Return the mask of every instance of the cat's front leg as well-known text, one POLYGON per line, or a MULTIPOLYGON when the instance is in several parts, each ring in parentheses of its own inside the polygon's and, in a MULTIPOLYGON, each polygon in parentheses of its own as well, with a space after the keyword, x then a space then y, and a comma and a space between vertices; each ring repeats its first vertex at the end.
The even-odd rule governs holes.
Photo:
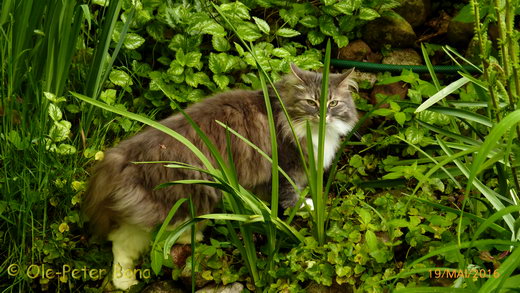
MULTIPOLYGON (((282 208, 286 209, 292 207, 296 205, 300 197, 299 192, 290 184, 286 178, 282 178, 280 181, 280 204, 282 208)), ((296 179, 295 182, 300 192, 305 188, 306 184, 305 180, 299 176, 300 180, 296 179)), ((307 205, 312 211, 314 208, 313 201, 309 198, 306 198, 300 207, 301 209, 307 205)))
POLYGON ((117 289, 123 290, 127 290, 132 286, 138 283, 136 279, 136 271, 134 267, 136 261, 143 252, 147 250, 150 244, 150 233, 136 226, 127 224, 122 224, 120 227, 110 233, 108 238, 112 243, 112 249, 114 258, 114 262, 112 274, 112 282, 117 289))

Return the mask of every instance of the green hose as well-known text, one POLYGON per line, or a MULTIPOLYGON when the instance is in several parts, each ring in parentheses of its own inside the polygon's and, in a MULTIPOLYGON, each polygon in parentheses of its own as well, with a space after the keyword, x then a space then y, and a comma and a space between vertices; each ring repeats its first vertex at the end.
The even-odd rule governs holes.
MULTIPOLYGON (((381 72, 385 71, 394 72, 400 72, 405 69, 410 70, 416 73, 428 73, 428 67, 423 65, 402 65, 384 64, 364 62, 345 60, 331 59, 331 65, 341 68, 350 68, 354 67, 362 71, 372 71, 381 72)), ((432 67, 436 73, 455 73, 459 71, 464 71, 470 73, 477 73, 481 72, 478 68, 468 65, 457 66, 458 65, 438 65, 432 67)))

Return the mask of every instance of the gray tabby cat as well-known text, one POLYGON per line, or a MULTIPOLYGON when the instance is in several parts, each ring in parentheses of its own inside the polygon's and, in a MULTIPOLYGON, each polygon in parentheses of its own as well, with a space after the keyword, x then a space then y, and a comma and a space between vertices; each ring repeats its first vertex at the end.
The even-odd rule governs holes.
MULTIPOLYGON (((210 213, 220 200, 220 192, 207 186, 195 185, 177 185, 155 190, 154 186, 171 181, 185 179, 212 179, 198 172, 175 168, 167 168, 160 164, 132 164, 141 161, 175 161, 203 167, 196 156, 181 143, 166 134, 152 128, 147 129, 106 151, 104 159, 96 166, 83 202, 84 211, 96 233, 107 237, 111 241, 114 258, 113 283, 117 288, 127 289, 136 282, 135 276, 124 272, 132 271, 134 262, 150 245, 150 231, 154 226, 163 222, 170 209, 178 199, 191 194, 198 214, 210 213)), ((226 154, 226 138, 225 129, 214 121, 219 120, 238 132, 267 153, 272 154, 266 109, 261 91, 232 90, 215 95, 187 108, 186 112, 212 140, 222 154, 226 154)), ((319 108, 322 74, 303 70, 291 64, 292 74, 286 75, 275 85, 294 124, 296 134, 305 147, 306 121, 310 121, 314 148, 317 152, 319 108)), ((331 74, 327 107, 324 167, 329 166, 339 146, 341 137, 351 131, 358 119, 357 113, 351 94, 351 89, 358 87, 351 77, 352 70, 342 74, 331 74)), ((231 136, 231 147, 240 185, 258 194, 268 194, 270 190, 271 166, 267 160, 237 137, 231 136)), ((295 143, 287 121, 278 101, 271 90, 271 101, 276 124, 280 167, 302 188, 307 184, 295 143)), ((190 140, 210 158, 209 152, 188 122, 181 114, 176 114, 160 122, 190 140)), ((280 203, 283 208, 294 206, 300 196, 283 177, 280 182, 280 203)), ((186 210, 179 210, 171 224, 180 223, 188 217, 186 210)), ((185 237, 179 242, 189 243, 189 238, 185 237)), ((202 238, 199 232, 198 241, 202 238)))

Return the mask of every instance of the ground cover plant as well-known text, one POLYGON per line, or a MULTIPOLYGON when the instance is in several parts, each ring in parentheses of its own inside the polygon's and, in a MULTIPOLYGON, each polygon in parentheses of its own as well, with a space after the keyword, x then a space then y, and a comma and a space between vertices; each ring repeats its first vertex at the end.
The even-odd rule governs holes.
MULTIPOLYGON (((459 21, 471 23, 477 55, 468 57, 459 50, 430 43, 417 48, 430 72, 426 75, 404 70, 394 74, 377 73, 377 86, 399 83, 408 88, 406 96, 375 95, 373 100, 363 98, 374 85, 359 79, 361 89, 356 98, 357 108, 365 114, 358 139, 348 138, 337 158, 337 165, 322 177, 314 173, 308 192, 319 205, 315 211, 291 209, 279 218, 276 195, 266 205, 238 186, 229 167, 222 163, 214 171, 230 179, 221 184, 231 191, 222 213, 205 216, 211 219, 204 242, 192 246, 193 255, 177 263, 162 259, 175 240, 159 230, 149 258, 142 259, 140 289, 159 280, 185 280, 172 283, 187 290, 208 282, 224 285, 240 282, 248 291, 299 292, 334 290, 341 292, 415 292, 421 291, 502 292, 514 291, 519 286, 518 213, 518 144, 520 115, 517 108, 520 92, 519 61, 518 2, 506 0, 443 4, 459 21), (434 64, 441 54, 448 63, 475 66, 477 74, 460 70, 449 75, 436 73, 434 64)), ((168 116, 173 110, 227 88, 262 88, 288 70, 291 62, 305 69, 321 69, 328 61, 327 55, 363 36, 365 23, 396 14, 400 1, 320 1, 308 2, 267 0, 245 1, 15 1, 3 0, 0 14, 2 67, 0 88, 2 195, 0 202, 1 288, 5 292, 51 291, 99 292, 109 288, 111 258, 110 245, 90 239, 79 209, 90 166, 104 156, 102 151, 142 128, 142 124, 168 116), (82 273, 72 276, 73 268, 82 273)), ((395 49, 388 45, 380 50, 386 54, 395 49)))

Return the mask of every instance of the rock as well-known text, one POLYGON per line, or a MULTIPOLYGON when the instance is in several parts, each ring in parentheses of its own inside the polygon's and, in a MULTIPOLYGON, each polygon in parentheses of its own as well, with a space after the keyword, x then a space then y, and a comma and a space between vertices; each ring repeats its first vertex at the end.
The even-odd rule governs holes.
POLYGON ((223 286, 217 286, 216 284, 212 284, 205 287, 201 289, 196 291, 196 293, 239 293, 243 291, 244 289, 244 285, 240 283, 237 282, 223 286))
POLYGON ((185 293, 185 291, 177 287, 174 281, 159 281, 153 283, 149 285, 140 292, 143 293, 185 293))
POLYGON ((385 13, 381 17, 366 24, 363 30, 363 39, 370 47, 370 48, 379 50, 387 44, 397 48, 410 47, 415 43, 416 35, 412 27, 405 19, 395 12, 390 11, 385 13))
POLYGON ((394 50, 384 57, 382 61, 383 64, 406 65, 422 65, 422 59, 420 55, 416 51, 412 49, 397 49, 399 50, 394 50))
POLYGON ((401 0, 401 5, 393 10, 400 15, 414 28, 419 26, 423 24, 426 20, 431 8, 431 4, 429 0, 401 0))
POLYGON ((446 36, 448 43, 456 47, 465 48, 469 43, 473 37, 474 33, 474 26, 473 22, 468 23, 456 21, 452 19, 448 26, 448 30, 446 36))
MULTIPOLYGON (((389 96, 398 95, 402 101, 407 95, 409 85, 403 82, 396 82, 388 84, 380 85, 375 85, 372 90, 370 96, 370 100, 371 104, 376 105, 378 102, 376 95, 380 94, 385 96, 389 96)), ((388 108, 388 104, 383 104, 380 108, 388 108)))
POLYGON ((173 263, 177 265, 177 267, 182 267, 186 265, 186 259, 191 256, 192 251, 191 249, 191 245, 173 245, 170 251, 170 255, 172 259, 173 263))
POLYGON ((346 46, 339 49, 338 57, 339 59, 357 61, 362 61, 366 60, 367 55, 371 53, 372 52, 370 48, 364 41, 360 40, 355 40, 346 46))
MULTIPOLYGON (((180 276, 180 279, 186 287, 187 288, 191 288, 191 282, 192 284, 191 277, 191 265, 185 265, 183 269, 180 276)), ((208 284, 210 281, 203 278, 201 272, 197 272, 196 274, 195 272, 195 287, 197 288, 201 288, 208 284)))
POLYGON ((372 88, 377 81, 377 75, 374 73, 367 72, 363 72, 359 71, 356 69, 353 74, 353 79, 360 85, 360 88, 372 88), (361 86, 363 84, 368 84, 365 86, 361 86))

